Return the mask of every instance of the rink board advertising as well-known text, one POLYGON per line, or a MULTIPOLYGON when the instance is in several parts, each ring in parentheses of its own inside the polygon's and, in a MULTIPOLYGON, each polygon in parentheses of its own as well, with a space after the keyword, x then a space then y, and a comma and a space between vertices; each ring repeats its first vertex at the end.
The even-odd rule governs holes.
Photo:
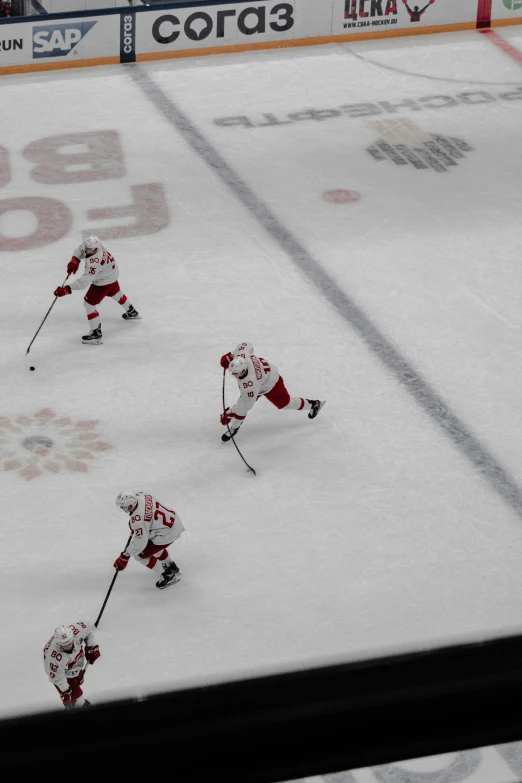
POLYGON ((497 25, 522 24, 522 0, 423 0, 413 3, 408 0, 266 0, 239 0, 227 3, 206 0, 200 4, 165 4, 161 8, 146 6, 23 17, 0 19, 0 74, 4 73, 118 63, 254 49, 337 42, 361 38, 374 38, 489 27, 497 25))
POLYGON ((492 0, 491 17, 492 20, 502 20, 507 24, 522 20, 522 0, 492 0))
POLYGON ((116 62, 120 62, 119 15, 111 15, 72 18, 55 18, 51 21, 45 17, 30 17, 28 21, 0 26, 0 69, 5 66, 21 66, 33 63, 36 71, 39 65, 54 63, 58 67, 67 67, 77 61, 112 58, 116 62))
POLYGON ((161 52, 168 50, 178 50, 246 44, 267 41, 283 41, 295 37, 296 11, 297 0, 268 0, 268 2, 248 3, 241 4, 233 3, 198 8, 190 7, 139 14, 136 37, 136 53, 161 52))
POLYGON ((375 32, 390 30, 414 30, 422 28, 445 25, 460 25, 475 22, 477 15, 477 0, 460 0, 453 2, 446 0, 419 0, 404 2, 404 0, 334 0, 333 29, 331 34, 375 32))

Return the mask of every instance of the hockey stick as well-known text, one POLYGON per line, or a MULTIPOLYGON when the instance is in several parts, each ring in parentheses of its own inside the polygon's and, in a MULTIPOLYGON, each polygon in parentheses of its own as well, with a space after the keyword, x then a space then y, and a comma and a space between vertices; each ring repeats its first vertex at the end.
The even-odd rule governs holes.
MULTIPOLYGON (((238 453, 243 461, 247 467, 249 472, 251 472, 255 475, 257 475, 255 469, 247 463, 235 441, 234 435, 233 435, 227 422, 227 429, 230 436, 238 453)), ((225 401, 225 383, 226 369, 224 369, 223 374, 222 397, 223 412, 226 416, 225 401)))
MULTIPOLYGON (((104 601, 97 619, 94 624, 95 628, 97 628, 109 598, 115 582, 120 570, 121 569, 117 568, 112 580, 104 601)), ((127 548, 134 534, 135 533, 131 533, 131 535, 128 540, 125 546, 123 552, 127 548)))
MULTIPOLYGON (((97 619, 94 624, 95 628, 97 628, 112 590, 120 569, 118 567, 112 580, 101 609, 97 619)), ((77 691, 84 682, 85 674, 90 663, 86 660, 84 668, 81 673, 82 675, 81 679, 76 684, 72 693, 72 699, 75 699, 77 691)), ((123 552, 127 548, 133 536, 133 532, 127 542, 125 546, 123 552)))
MULTIPOLYGON (((117 577, 121 569, 117 568, 114 576, 112 580, 99 614, 97 619, 94 624, 95 628, 97 628, 112 590, 117 577)), ((90 663, 86 660, 85 666, 82 672, 82 677, 80 681, 75 685, 73 692, 73 700, 78 689, 82 684, 84 680, 85 674, 90 663)), ((129 537, 123 551, 127 548, 134 534, 133 532, 129 537)))
MULTIPOLYGON (((26 352, 26 356, 30 351, 30 349, 38 334, 44 324, 52 309, 58 297, 55 296, 54 300, 41 323, 37 331, 31 341, 26 352)), ((62 287, 64 286, 70 276, 69 272, 62 285, 62 287)))

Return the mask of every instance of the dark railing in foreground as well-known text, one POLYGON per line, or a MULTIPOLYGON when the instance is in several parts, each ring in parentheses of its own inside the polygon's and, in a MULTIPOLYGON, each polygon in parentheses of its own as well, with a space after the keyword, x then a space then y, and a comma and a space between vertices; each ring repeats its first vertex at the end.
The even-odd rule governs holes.
POLYGON ((56 711, 0 721, 0 771, 23 779, 24 774, 40 775, 68 769, 99 771, 105 779, 137 779, 137 774, 170 779, 178 783, 186 781, 240 783, 275 782, 522 739, 522 636, 518 636, 421 652, 179 691, 137 700, 114 702, 75 712, 56 711))
MULTIPOLYGON (((49 15, 49 13, 40 0, 0 0, 0 18, 11 17, 49 15)), ((120 4, 123 9, 129 6, 146 6, 158 4, 163 4, 168 1, 171 4, 184 3, 186 0, 121 0, 120 4)), ((97 8, 86 9, 94 12, 97 8)))

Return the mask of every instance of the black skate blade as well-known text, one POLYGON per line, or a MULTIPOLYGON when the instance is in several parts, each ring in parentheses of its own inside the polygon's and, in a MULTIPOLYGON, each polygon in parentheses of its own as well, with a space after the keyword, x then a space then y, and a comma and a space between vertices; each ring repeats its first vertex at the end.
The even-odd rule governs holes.
POLYGON ((168 587, 178 583, 181 581, 177 574, 176 574, 174 579, 171 580, 167 583, 165 585, 159 586, 156 583, 156 587, 161 590, 167 589, 168 587))
POLYGON ((230 433, 226 432, 221 437, 221 441, 224 442, 229 442, 232 438, 236 436, 239 428, 238 428, 230 433))

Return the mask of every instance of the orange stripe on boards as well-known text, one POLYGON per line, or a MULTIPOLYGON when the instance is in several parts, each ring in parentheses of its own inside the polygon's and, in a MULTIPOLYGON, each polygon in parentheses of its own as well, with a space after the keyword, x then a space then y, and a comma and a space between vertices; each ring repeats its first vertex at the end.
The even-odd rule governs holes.
POLYGON ((509 19, 491 20, 491 27, 501 26, 522 25, 522 17, 515 19, 509 19))
POLYGON ((72 61, 59 62, 55 61, 46 63, 20 65, 18 66, 6 66, 0 67, 0 75, 8 74, 25 73, 41 71, 58 70, 94 66, 120 64, 120 56, 114 56, 112 57, 96 58, 72 61))
POLYGON ((341 43, 380 38, 393 38, 406 36, 441 33, 465 30, 476 30, 476 22, 465 22, 456 24, 404 29, 369 32, 354 34, 345 34, 333 36, 323 36, 311 38, 232 45, 184 50, 175 50, 140 54, 136 54, 136 61, 146 61, 233 53, 260 50, 325 45, 335 43, 341 43))

